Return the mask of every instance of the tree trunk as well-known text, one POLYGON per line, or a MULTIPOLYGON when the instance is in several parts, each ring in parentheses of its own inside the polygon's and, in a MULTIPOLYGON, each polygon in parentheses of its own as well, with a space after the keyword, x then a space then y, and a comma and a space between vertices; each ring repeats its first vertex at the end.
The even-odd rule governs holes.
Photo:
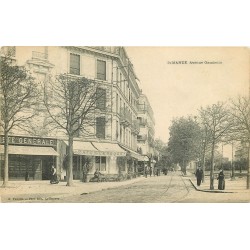
POLYGON ((210 190, 214 190, 214 155, 215 147, 215 143, 213 140, 212 145, 211 157, 211 161, 210 176, 210 190))
POLYGON ((206 140, 204 143, 203 149, 202 164, 202 168, 203 172, 202 177, 202 182, 205 183, 205 166, 206 152, 206 140))
POLYGON ((73 186, 73 136, 71 135, 69 135, 69 139, 68 144, 69 144, 68 151, 69 149, 68 158, 68 163, 67 180, 67 186, 73 186))
POLYGON ((248 163, 247 178, 247 189, 250 189, 250 140, 248 143, 248 163))
POLYGON ((4 174, 3 187, 7 187, 8 185, 9 174, 8 163, 9 165, 8 160, 8 145, 9 147, 8 142, 8 133, 5 129, 4 134, 4 174))
POLYGON ((232 142, 232 169, 231 180, 235 180, 235 171, 234 160, 233 147, 234 146, 232 142))

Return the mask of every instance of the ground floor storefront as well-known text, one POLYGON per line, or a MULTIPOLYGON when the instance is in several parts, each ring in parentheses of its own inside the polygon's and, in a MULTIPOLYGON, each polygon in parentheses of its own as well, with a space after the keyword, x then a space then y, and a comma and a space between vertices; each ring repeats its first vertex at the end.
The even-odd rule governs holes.
MULTIPOLYGON (((78 141, 74 141, 73 146, 73 179, 77 180, 81 180, 85 182, 91 181, 96 171, 99 171, 105 180, 109 181, 114 180, 120 179, 131 178, 136 177, 138 165, 138 160, 142 160, 141 156, 137 153, 116 143, 108 142, 94 142, 78 141)), ((66 167, 62 173, 61 179, 64 179, 66 175, 66 167)))
MULTIPOLYGON (((23 137, 22 136, 9 136, 9 180, 49 180, 51 177, 51 168, 53 164, 56 168, 57 174, 61 181, 66 181, 66 174, 68 167, 68 150, 67 141, 53 138, 23 137)), ((129 179, 137 177, 139 173, 140 166, 144 164, 145 157, 134 151, 126 147, 115 142, 104 142, 92 141, 74 140, 73 145, 73 179, 88 182, 93 178, 96 171, 98 171, 106 180, 129 179)), ((4 173, 4 141, 3 136, 0 135, 0 162, 1 176, 3 179, 4 173)))
MULTIPOLYGON (((60 155, 57 151, 59 147, 59 142, 57 139, 49 138, 45 138, 17 136, 9 136, 8 156, 8 160, 9 180, 24 180, 28 181, 33 180, 49 180, 51 177, 51 170, 52 164, 59 169, 59 163, 60 165, 59 156, 60 155)), ((3 179, 4 173, 4 140, 3 136, 0 136, 0 159, 1 179, 3 179)))

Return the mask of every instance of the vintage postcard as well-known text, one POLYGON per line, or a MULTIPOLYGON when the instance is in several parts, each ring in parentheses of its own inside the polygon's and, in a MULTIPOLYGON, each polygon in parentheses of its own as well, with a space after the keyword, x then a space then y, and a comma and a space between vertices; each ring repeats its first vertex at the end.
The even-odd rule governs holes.
POLYGON ((229 203, 250 202, 250 163, 249 159, 250 139, 250 49, 246 47, 156 47, 106 46, 1 46, 0 77, 0 202, 5 203, 174 203, 229 203))

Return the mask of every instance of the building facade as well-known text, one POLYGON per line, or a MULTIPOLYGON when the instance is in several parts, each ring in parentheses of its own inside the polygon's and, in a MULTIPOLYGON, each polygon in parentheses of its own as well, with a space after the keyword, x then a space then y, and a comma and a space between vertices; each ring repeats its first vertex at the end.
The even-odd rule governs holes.
MULTIPOLYGON (((108 176, 112 176, 120 174, 133 174, 137 172, 137 167, 139 162, 149 161, 143 156, 153 154, 154 128, 154 121, 152 109, 145 95, 140 91, 138 79, 124 47, 92 47, 70 46, 50 47, 44 46, 30 47, 7 47, 13 54, 13 58, 18 65, 24 65, 34 76, 38 82, 42 83, 47 81, 53 76, 57 76, 61 74, 66 74, 72 77, 84 77, 95 82, 99 91, 103 96, 102 100, 96 103, 98 108, 94 115, 95 125, 87 127, 88 134, 79 132, 74 138, 73 179, 82 179, 86 171, 89 180, 97 168, 102 173, 108 176), (146 144, 142 142, 142 137, 146 134, 147 136, 146 144), (143 121, 147 121, 144 127, 143 121)), ((35 136, 39 138, 54 138, 61 141, 67 145, 67 137, 63 131, 59 130, 50 130, 45 127, 47 116, 45 109, 39 117, 34 126, 32 135, 28 135, 23 131, 12 131, 12 135, 31 136, 35 136)), ((63 180, 66 175, 66 164, 67 152, 61 153, 57 152, 58 155, 54 155, 55 158, 61 157, 56 166, 63 180)))
POLYGON ((154 146, 155 127, 155 123, 154 114, 152 108, 148 99, 146 95, 145 95, 141 92, 139 97, 138 104, 138 115, 137 119, 139 123, 140 127, 140 131, 137 137, 139 152, 144 156, 145 162, 147 159, 149 167, 153 170, 151 171, 153 171, 155 160, 156 159, 158 154, 157 153, 154 146))

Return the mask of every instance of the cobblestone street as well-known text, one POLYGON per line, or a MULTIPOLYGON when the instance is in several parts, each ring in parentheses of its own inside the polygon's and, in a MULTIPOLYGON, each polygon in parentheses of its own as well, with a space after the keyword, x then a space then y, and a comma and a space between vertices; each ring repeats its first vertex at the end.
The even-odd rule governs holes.
POLYGON ((229 192, 217 192, 217 190, 210 192, 206 189, 209 182, 203 183, 198 189, 195 185, 195 179, 193 175, 186 176, 182 176, 181 172, 169 172, 168 176, 150 177, 146 178, 142 177, 122 182, 88 183, 76 182, 74 187, 66 187, 64 182, 54 186, 44 182, 37 184, 31 182, 25 186, 20 186, 19 189, 11 188, 9 194, 2 192, 2 202, 18 202, 41 203, 107 203, 171 203, 175 202, 182 203, 213 203, 250 202, 250 191, 243 189, 244 179, 239 179, 233 182, 227 179, 227 184, 229 192))

